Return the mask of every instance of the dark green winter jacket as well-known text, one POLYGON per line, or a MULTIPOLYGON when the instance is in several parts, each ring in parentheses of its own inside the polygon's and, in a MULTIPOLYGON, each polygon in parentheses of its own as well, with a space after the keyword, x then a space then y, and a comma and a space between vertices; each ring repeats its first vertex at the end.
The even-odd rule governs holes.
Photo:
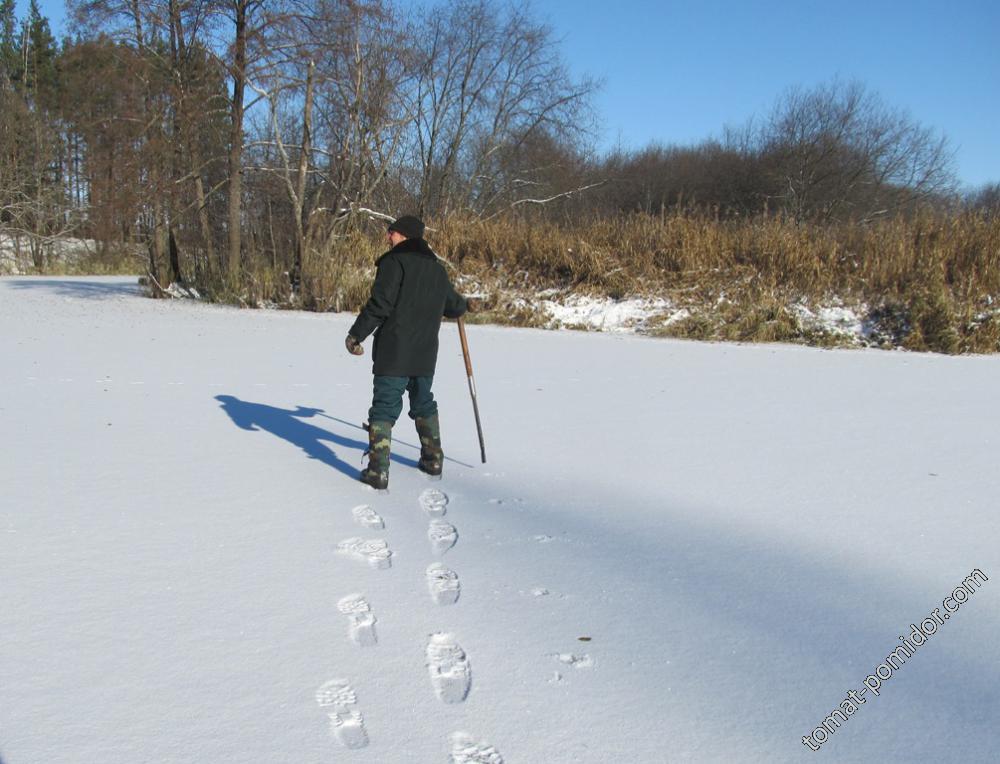
POLYGON ((443 265, 423 239, 407 239, 380 257, 377 263, 377 272, 370 297, 348 332, 360 342, 374 331, 373 360, 373 374, 389 376, 432 376, 435 370, 438 348, 438 334, 442 317, 457 318, 467 311, 467 300, 454 290, 443 265))

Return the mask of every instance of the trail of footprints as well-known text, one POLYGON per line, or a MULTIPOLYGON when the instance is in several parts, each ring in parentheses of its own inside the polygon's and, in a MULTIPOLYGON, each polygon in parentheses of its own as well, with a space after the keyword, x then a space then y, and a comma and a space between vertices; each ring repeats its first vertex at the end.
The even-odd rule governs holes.
MULTIPOLYGON (((469 658, 452 633, 439 632, 430 635, 425 650, 427 670, 432 690, 440 701, 450 704, 463 703, 471 688, 472 673, 469 658)), ((363 748, 370 743, 363 717, 357 706, 357 695, 347 680, 337 678, 324 683, 316 692, 316 701, 329 715, 331 736, 348 749, 363 748)), ((442 556, 458 542, 456 527, 444 519, 450 498, 440 489, 428 488, 419 495, 418 503, 429 519, 427 535, 433 555, 442 556)), ((376 618, 369 603, 362 593, 343 596, 337 603, 338 611, 347 617, 348 640, 361 647, 377 646, 376 618)), ((456 732, 449 737, 451 764, 503 764, 503 757, 490 743, 478 741, 466 732, 456 732)), ((392 553, 385 539, 352 537, 337 544, 337 553, 362 562, 376 569, 391 568, 392 553)), ((438 606, 454 605, 459 599, 461 588, 458 574, 440 562, 433 562, 426 570, 426 582, 431 601, 438 606)), ((355 523, 367 530, 383 530, 386 522, 370 505, 362 504, 350 510, 355 523)))

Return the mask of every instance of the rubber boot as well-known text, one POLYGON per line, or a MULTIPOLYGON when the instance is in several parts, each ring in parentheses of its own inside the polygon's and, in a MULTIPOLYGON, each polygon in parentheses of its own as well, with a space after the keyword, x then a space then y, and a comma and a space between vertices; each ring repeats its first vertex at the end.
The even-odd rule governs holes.
POLYGON ((360 480, 378 490, 387 489, 388 483, 389 461, 390 455, 392 423, 385 421, 374 421, 368 426, 369 442, 369 448, 367 454, 369 458, 368 466, 360 472, 360 480))
POLYGON ((421 445, 421 455, 418 465, 421 470, 431 476, 441 476, 443 466, 443 451, 441 447, 441 441, 438 415, 436 413, 428 417, 415 419, 417 432, 421 445))

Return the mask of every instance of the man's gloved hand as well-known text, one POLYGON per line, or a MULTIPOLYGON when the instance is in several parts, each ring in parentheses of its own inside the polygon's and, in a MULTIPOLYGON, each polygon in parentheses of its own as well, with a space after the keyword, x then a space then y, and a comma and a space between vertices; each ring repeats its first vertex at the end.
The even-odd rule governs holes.
POLYGON ((353 355, 364 355, 364 350, 362 346, 354 336, 348 334, 345 339, 345 344, 347 351, 353 355))
POLYGON ((466 299, 467 305, 467 311, 470 313, 476 313, 481 311, 483 307, 482 299, 474 297, 470 297, 466 299))

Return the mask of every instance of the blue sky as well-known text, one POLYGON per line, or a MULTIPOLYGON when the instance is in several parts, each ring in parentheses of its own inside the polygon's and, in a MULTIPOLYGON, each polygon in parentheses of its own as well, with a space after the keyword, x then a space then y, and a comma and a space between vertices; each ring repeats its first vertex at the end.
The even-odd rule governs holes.
MULTIPOLYGON (((575 0, 534 0, 535 13, 552 25, 573 74, 589 74, 605 82, 596 102, 603 124, 600 147, 640 147, 654 141, 684 144, 719 135, 726 124, 739 125, 755 114, 764 114, 790 85, 812 86, 835 78, 860 80, 892 106, 905 109, 918 122, 944 132, 955 147, 958 176, 969 186, 1000 181, 1000 4, 997 0, 957 0, 952 5, 924 0, 860 0, 782 2, 759 0, 619 0, 594 4, 575 0)), ((40 6, 58 34, 65 14, 63 0, 40 0, 40 6)), ((18 0, 20 14, 28 6, 27 0, 18 0)))
POLYGON ((604 145, 641 146, 653 140, 688 144, 719 133, 726 124, 741 124, 753 114, 766 114, 782 92, 792 85, 811 86, 838 78, 860 80, 894 107, 906 109, 919 123, 943 131, 954 144, 959 178, 972 185, 1000 180, 1000 6, 996 0, 958 0, 949 6, 942 2, 857 0, 783 2, 698 0, 660 2, 629 0, 595 4, 560 0, 540 0, 535 6, 562 37, 565 56, 576 71, 585 71, 606 81, 597 103, 605 123, 604 145))

